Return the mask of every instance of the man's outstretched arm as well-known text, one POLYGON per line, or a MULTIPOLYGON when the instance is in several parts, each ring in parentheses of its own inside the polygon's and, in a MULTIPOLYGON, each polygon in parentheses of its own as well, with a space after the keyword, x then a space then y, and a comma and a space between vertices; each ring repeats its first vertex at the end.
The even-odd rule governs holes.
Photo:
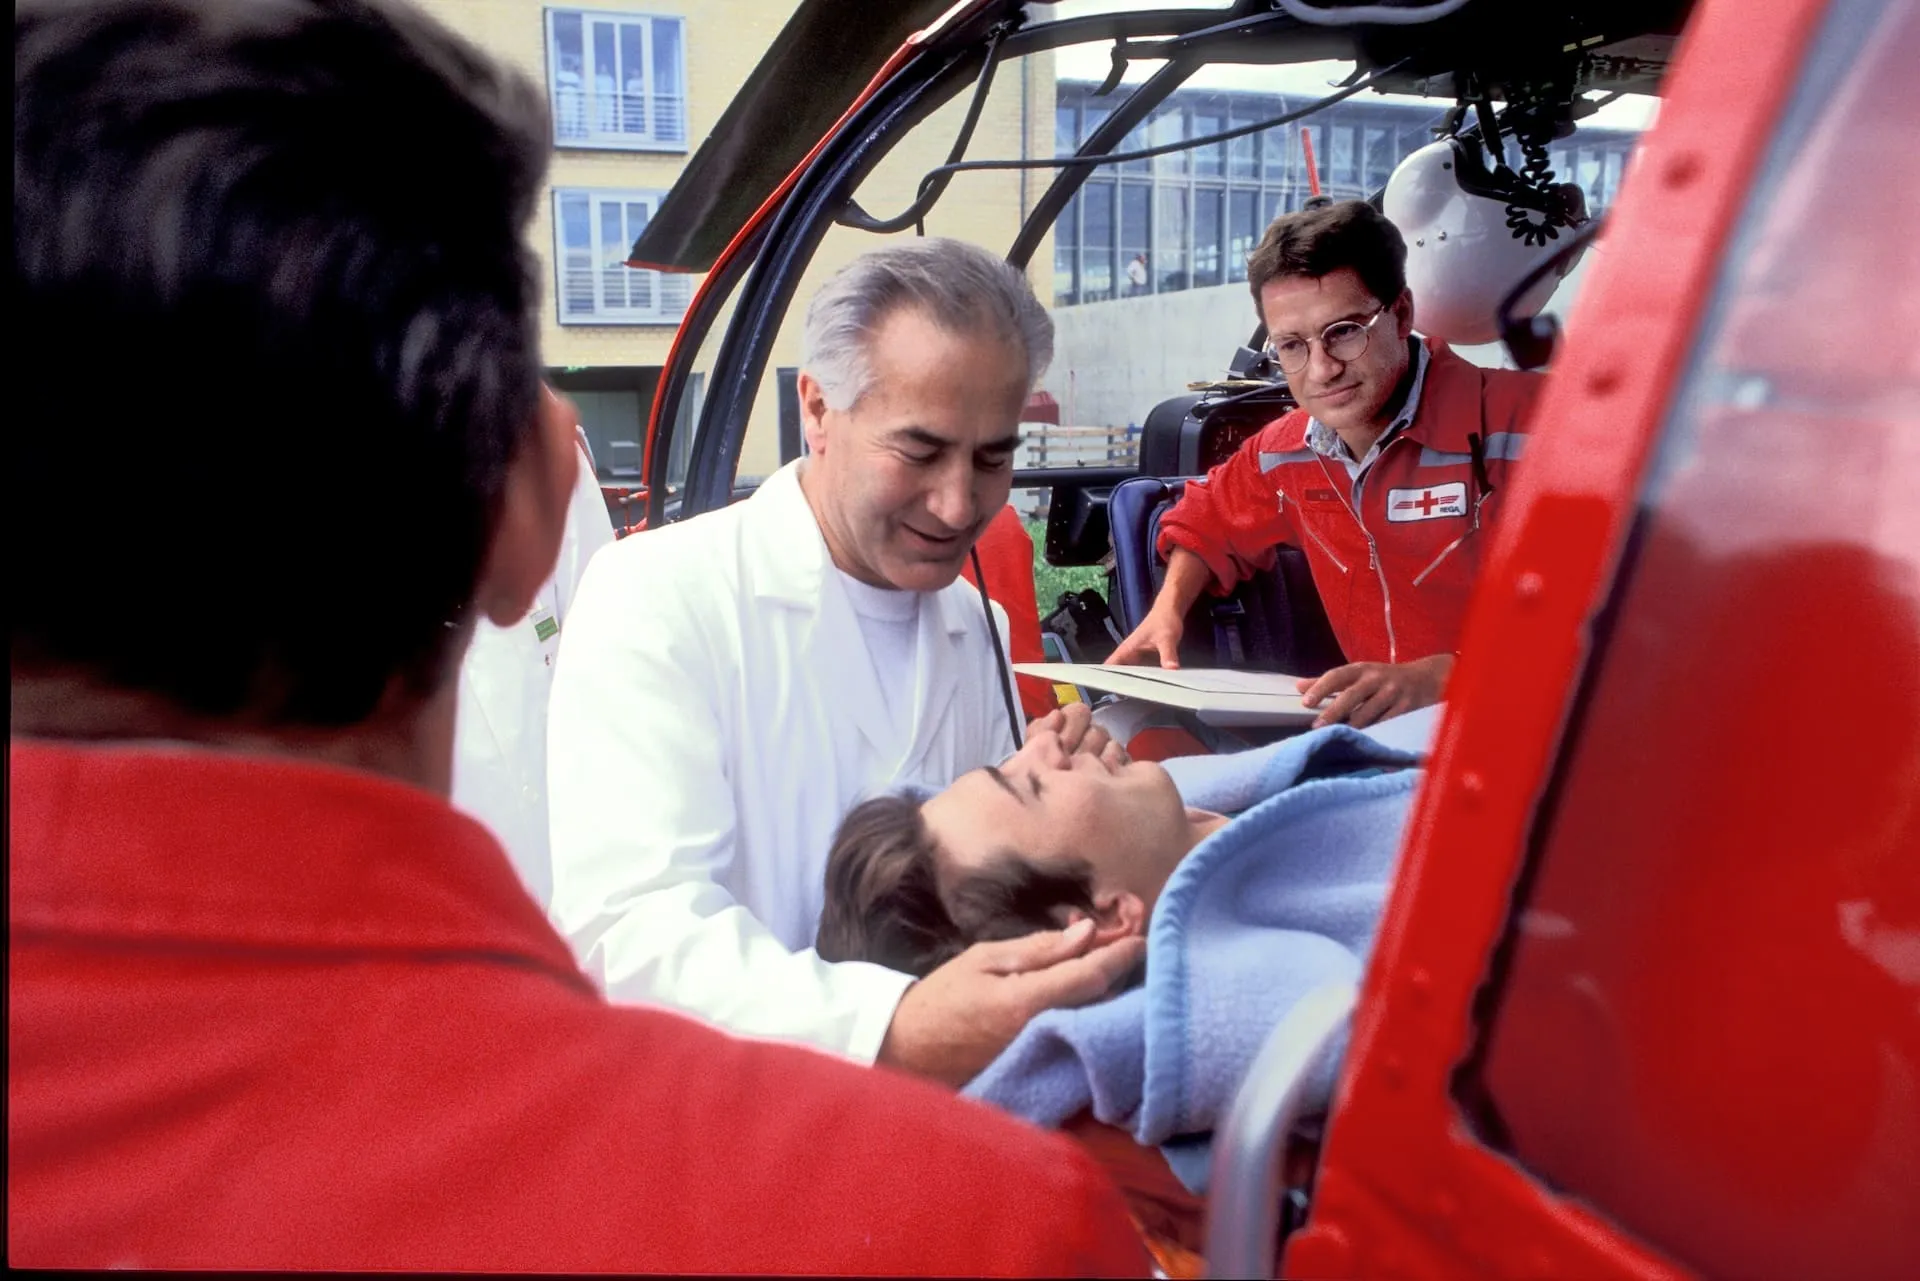
POLYGON ((1181 497, 1163 517, 1155 550, 1167 559, 1168 572, 1148 614, 1109 659, 1110 663, 1138 663, 1155 654, 1162 667, 1179 667, 1178 647, 1187 613, 1209 588, 1228 591, 1258 568, 1270 565, 1276 545, 1296 540, 1291 514, 1268 474, 1261 469, 1262 445, 1271 446, 1275 428, 1268 428, 1202 478, 1188 482, 1181 497))

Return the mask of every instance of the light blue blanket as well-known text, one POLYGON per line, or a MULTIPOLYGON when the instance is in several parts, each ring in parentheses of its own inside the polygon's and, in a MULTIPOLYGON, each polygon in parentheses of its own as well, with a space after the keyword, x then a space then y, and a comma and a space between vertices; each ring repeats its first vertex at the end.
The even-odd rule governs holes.
MULTIPOLYGON (((1103 1004, 1042 1014, 965 1091, 1043 1126, 1056 1126, 1085 1109, 1145 1144, 1162 1145, 1176 1174, 1197 1191, 1204 1191, 1209 1133, 1225 1111, 1268 1032, 1301 996, 1328 980, 1358 980, 1374 939, 1413 792, 1421 775, 1417 755, 1390 747, 1345 726, 1334 726, 1233 756, 1181 758, 1167 765, 1188 804, 1239 816, 1202 842, 1177 868, 1150 917, 1145 983, 1103 1004)), ((1308 1102, 1326 1101, 1338 1053, 1328 1056, 1308 1102)))

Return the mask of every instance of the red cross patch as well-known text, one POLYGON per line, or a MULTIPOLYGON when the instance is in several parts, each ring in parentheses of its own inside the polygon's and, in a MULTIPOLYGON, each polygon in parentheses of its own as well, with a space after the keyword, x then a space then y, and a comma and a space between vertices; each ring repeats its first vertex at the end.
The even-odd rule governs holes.
POLYGON ((1389 522, 1404 522, 1463 516, 1467 514, 1465 482, 1454 482, 1425 488, 1389 489, 1387 496, 1387 514, 1389 522))

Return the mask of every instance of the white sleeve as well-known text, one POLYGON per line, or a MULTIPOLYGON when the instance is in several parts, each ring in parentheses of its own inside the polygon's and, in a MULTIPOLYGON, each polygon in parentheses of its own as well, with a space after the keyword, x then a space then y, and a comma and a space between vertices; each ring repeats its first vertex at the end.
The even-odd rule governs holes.
POLYGON ((591 453, 582 434, 578 439, 581 456, 575 487, 570 500, 565 530, 553 578, 559 615, 564 625, 587 564, 599 550, 615 541, 613 525, 594 467, 591 453))
POLYGON ((791 952, 719 883, 736 856, 736 821, 713 653, 671 575, 616 552, 594 558, 562 633, 550 707, 548 779, 553 885, 551 916, 586 971, 616 1002, 669 1004, 737 1033, 796 1041, 864 1062, 873 1062, 909 977, 876 965, 824 962, 811 950, 791 952))

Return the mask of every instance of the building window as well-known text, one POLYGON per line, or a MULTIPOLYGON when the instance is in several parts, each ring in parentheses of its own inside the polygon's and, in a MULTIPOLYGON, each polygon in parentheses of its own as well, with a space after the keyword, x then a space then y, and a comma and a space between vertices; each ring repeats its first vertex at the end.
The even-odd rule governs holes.
POLYGON ((1110 113, 1110 107, 1093 103, 1086 103, 1081 105, 1081 125, 1077 143, 1083 143, 1093 135, 1106 121, 1110 113))
MULTIPOLYGON (((1258 180, 1258 156, 1259 134, 1249 134, 1229 141, 1229 177, 1238 180, 1258 180)), ((1234 103, 1231 116, 1232 127, 1238 128, 1255 123, 1262 118, 1259 105, 1253 104, 1234 103)))
POLYGON ((1331 131, 1331 156, 1329 169, 1330 185, 1344 187, 1356 186, 1359 181, 1354 142, 1354 128, 1349 126, 1336 126, 1331 131))
POLYGON ((1617 149, 1609 148, 1605 156, 1601 189, 1594 197, 1593 202, 1596 208, 1603 209, 1611 204, 1617 195, 1621 181, 1624 162, 1623 153, 1617 149))
POLYGON ((1061 105, 1056 108, 1056 123, 1055 156, 1073 155, 1077 149, 1079 139, 1076 132, 1076 109, 1071 105, 1061 105))
POLYGON ((1153 187, 1143 182, 1124 182, 1120 188, 1120 251, 1125 295, 1134 296, 1152 292, 1149 253, 1151 229, 1151 204, 1153 187))
POLYGON ((554 194, 555 252, 558 318, 561 324, 677 324, 690 300, 691 282, 688 276, 625 267, 633 243, 645 227, 662 195, 656 192, 555 189, 554 194))
POLYGON ((1080 279, 1080 297, 1083 302, 1103 301, 1113 297, 1115 237, 1113 202, 1114 188, 1111 182, 1088 182, 1078 197, 1082 204, 1082 269, 1080 279))
POLYGON ((1080 194, 1077 193, 1067 204, 1054 226, 1055 262, 1055 277, 1054 292, 1056 305, 1071 305, 1080 301, 1077 286, 1078 237, 1080 194))
POLYGON ((1263 131, 1260 135, 1265 168, 1265 181, 1270 184, 1289 182, 1292 178, 1293 172, 1291 163, 1296 153, 1293 135, 1293 127, 1282 125, 1263 131))
MULTIPOLYGON (((1157 147, 1179 143, 1191 136, 1188 131, 1185 111, 1178 105, 1159 107, 1150 120, 1150 146, 1157 147)), ((1155 175, 1184 175, 1188 170, 1191 152, 1180 150, 1152 157, 1155 175)))
POLYGON ((1227 261, 1227 278, 1231 281, 1247 280, 1247 260, 1265 227, 1257 223, 1258 209, 1258 193, 1250 189, 1236 189, 1231 193, 1229 203, 1229 235, 1227 261))
MULTIPOLYGON (((1226 129, 1226 101, 1216 97, 1196 106, 1192 120, 1192 137, 1202 137, 1216 134, 1226 129)), ((1192 153, 1193 174, 1202 177, 1219 177, 1224 175, 1226 143, 1215 143, 1196 148, 1192 153)))
POLYGON ((1603 162, 1603 153, 1595 148, 1584 148, 1579 151, 1576 166, 1576 180, 1585 192, 1592 193, 1597 191, 1601 175, 1603 162))
POLYGON ((1396 148, 1396 134, 1392 127, 1369 127, 1364 129, 1365 151, 1364 163, 1365 169, 1363 184, 1369 192, 1384 188, 1400 158, 1396 148))
MULTIPOLYGON (((1150 145, 1148 133, 1148 123, 1144 121, 1135 125, 1126 136, 1119 150, 1128 153, 1148 149, 1150 145)), ((1151 157, 1121 162, 1120 167, 1124 173, 1148 173, 1152 171, 1153 161, 1151 157)))
POLYGON ((1194 192, 1193 269, 1193 286, 1198 287, 1222 284, 1222 224, 1224 213, 1225 191, 1215 187, 1200 187, 1194 192))
POLYGON ((1150 263, 1157 293, 1190 288, 1188 246, 1190 236, 1188 190, 1183 186, 1160 186, 1157 191, 1155 241, 1156 254, 1150 263))
POLYGON ((679 18, 550 8, 546 11, 549 73, 556 146, 570 147, 685 151, 687 138, 684 57, 684 21, 679 18))
MULTIPOLYGON (((1244 281, 1246 258, 1276 215, 1300 208, 1312 189, 1305 142, 1311 138, 1313 167, 1326 194, 1338 199, 1361 198, 1383 187, 1403 158, 1434 140, 1430 114, 1425 109, 1370 103, 1326 113, 1314 125, 1282 126, 1174 156, 1101 167, 1088 179, 1056 236, 1057 301, 1062 305, 1244 281)), ((1267 94, 1180 90, 1132 130, 1120 149, 1133 149, 1216 133, 1285 114, 1287 100, 1267 94)), ((1552 154, 1561 180, 1585 177, 1589 203, 1598 209, 1614 197, 1633 142, 1625 136, 1582 133, 1586 147, 1558 147, 1552 154)), ((1056 119, 1056 152, 1078 147, 1107 116, 1109 106, 1087 99, 1093 85, 1063 81, 1056 119)))

